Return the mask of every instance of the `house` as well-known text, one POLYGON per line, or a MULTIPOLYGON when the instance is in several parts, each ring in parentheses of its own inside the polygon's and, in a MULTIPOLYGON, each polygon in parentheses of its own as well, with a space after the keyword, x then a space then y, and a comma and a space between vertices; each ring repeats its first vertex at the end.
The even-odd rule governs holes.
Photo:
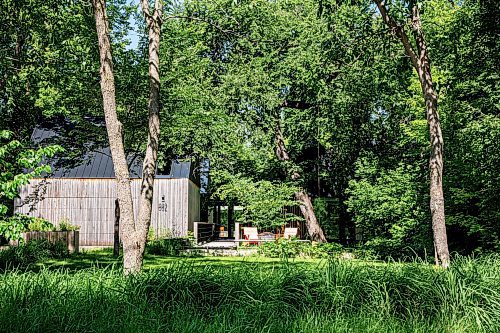
MULTIPOLYGON (((19 196, 15 201, 15 212, 46 219, 55 225, 62 221, 68 221, 72 224, 80 226, 80 246, 112 246, 114 237, 116 186, 112 161, 109 147, 101 146, 85 152, 65 164, 56 159, 49 162, 53 169, 52 174, 32 179, 30 184, 20 187, 19 196)), ((192 162, 172 161, 170 174, 156 176, 154 186, 153 205, 151 227, 156 236, 187 236, 189 231, 194 231, 194 222, 200 219, 200 189, 192 162)), ((129 163, 135 214, 137 215, 137 204, 140 193, 142 166, 139 159, 131 157, 129 163)), ((33 131, 32 142, 40 144, 58 135, 53 129, 39 126, 33 131)))

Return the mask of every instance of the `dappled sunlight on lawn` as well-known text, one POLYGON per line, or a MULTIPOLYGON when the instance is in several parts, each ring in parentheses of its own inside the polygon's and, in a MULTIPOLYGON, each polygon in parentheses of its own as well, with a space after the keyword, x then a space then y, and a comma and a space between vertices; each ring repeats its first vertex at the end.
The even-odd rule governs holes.
MULTIPOLYGON (((283 263, 285 259, 254 256, 176 256, 178 257, 146 254, 144 258, 144 269, 147 270, 164 268, 180 262, 189 263, 195 266, 239 266, 243 265, 247 266, 251 265, 262 268, 267 267, 271 268, 283 263)), ((32 270, 38 270, 42 268, 54 269, 58 269, 62 268, 72 270, 79 270, 91 268, 97 268, 112 267, 121 268, 122 264, 122 257, 114 258, 111 249, 88 250, 74 255, 69 258, 59 259, 49 259, 32 267, 32 270)), ((288 265, 311 266, 311 267, 325 265, 326 259, 317 259, 291 258, 286 260, 288 265)))

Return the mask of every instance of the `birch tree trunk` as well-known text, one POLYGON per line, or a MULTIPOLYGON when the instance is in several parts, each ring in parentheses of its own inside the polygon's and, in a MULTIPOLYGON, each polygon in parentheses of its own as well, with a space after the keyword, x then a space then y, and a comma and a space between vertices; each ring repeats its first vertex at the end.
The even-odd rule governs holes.
MULTIPOLYGON (((106 126, 110 147, 116 180, 118 203, 119 201, 122 238, 125 245, 125 240, 129 240, 134 235, 134 214, 129 172, 125 154, 122 136, 122 126, 118 119, 116 110, 114 77, 113 70, 111 48, 105 2, 104 0, 92 0, 99 46, 100 64, 100 82, 103 99, 103 104, 106 126)), ((124 254, 130 250, 124 246, 124 254)))
POLYGON ((383 1, 375 0, 378 8, 385 23, 401 41, 405 49, 406 53, 410 58, 418 76, 426 106, 426 115, 429 128, 431 151, 429 162, 430 176, 430 208, 432 219, 432 224, 436 263, 445 268, 449 266, 450 259, 447 240, 447 236, 445 223, 444 202, 444 198, 442 186, 443 172, 443 154, 444 144, 437 107, 437 95, 433 87, 433 83, 427 47, 422 28, 419 9, 416 2, 411 9, 411 17, 412 15, 411 27, 417 48, 415 51, 403 27, 398 24, 388 13, 383 1))
MULTIPOLYGON (((301 190, 295 193, 295 198, 300 204, 300 208, 305 220, 307 229, 310 236, 313 241, 321 242, 325 242, 327 241, 315 215, 311 199, 307 192, 303 188, 301 190)), ((285 145, 279 122, 277 122, 275 133, 276 141, 276 155, 278 159, 284 162, 289 162, 290 158, 285 145)), ((291 180, 297 180, 301 177, 297 171, 293 171, 291 174, 291 180)))

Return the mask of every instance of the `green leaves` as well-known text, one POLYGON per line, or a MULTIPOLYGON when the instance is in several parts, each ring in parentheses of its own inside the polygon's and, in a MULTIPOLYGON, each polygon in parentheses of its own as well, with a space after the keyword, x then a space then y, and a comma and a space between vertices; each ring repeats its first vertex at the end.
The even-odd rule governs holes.
POLYGON ((223 200, 241 205, 243 210, 239 216, 237 216, 238 222, 245 223, 252 223, 252 225, 265 228, 280 226, 291 220, 298 220, 297 216, 285 214, 283 209, 288 206, 295 206, 298 204, 292 198, 297 188, 285 183, 273 183, 269 181, 253 181, 252 179, 244 178, 240 175, 232 176, 229 182, 220 186, 214 195, 223 200))
POLYGON ((353 215, 356 224, 362 231, 364 241, 391 242, 391 247, 399 247, 410 246, 420 253, 426 244, 425 239, 426 233, 429 229, 425 219, 427 218, 419 199, 419 187, 416 169, 402 164, 395 168, 386 170, 381 168, 376 162, 365 158, 360 160, 357 164, 356 169, 357 178, 349 182, 347 206, 349 210, 353 215))
MULTIPOLYGON (((31 178, 42 175, 44 173, 49 173, 51 170, 50 166, 41 164, 44 158, 49 158, 64 150, 59 146, 49 146, 36 149, 25 148, 18 140, 10 140, 12 133, 3 129, 0 133, 0 220, 7 212, 7 207, 2 202, 16 197, 20 186, 27 184, 31 178)), ((11 228, 16 228, 14 224, 11 228)))

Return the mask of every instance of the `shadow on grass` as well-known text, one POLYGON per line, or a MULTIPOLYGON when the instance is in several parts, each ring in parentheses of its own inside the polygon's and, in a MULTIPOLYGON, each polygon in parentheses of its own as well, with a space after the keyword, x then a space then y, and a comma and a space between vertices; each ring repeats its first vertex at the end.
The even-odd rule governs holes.
MULTIPOLYGON (((257 268, 278 268, 284 264, 301 266, 305 265, 313 267, 323 265, 326 260, 312 259, 298 259, 292 258, 286 261, 279 258, 251 257, 205 256, 180 256, 176 257, 146 254, 144 258, 144 270, 161 269, 180 262, 185 262, 202 267, 210 266, 217 267, 224 267, 253 266, 257 268)), ((76 271, 97 268, 109 268, 111 267, 120 269, 122 266, 122 257, 114 258, 111 249, 104 249, 79 253, 68 258, 58 259, 50 259, 35 265, 30 266, 27 270, 34 271, 40 271, 41 269, 58 270, 62 269, 72 271, 76 271)))

